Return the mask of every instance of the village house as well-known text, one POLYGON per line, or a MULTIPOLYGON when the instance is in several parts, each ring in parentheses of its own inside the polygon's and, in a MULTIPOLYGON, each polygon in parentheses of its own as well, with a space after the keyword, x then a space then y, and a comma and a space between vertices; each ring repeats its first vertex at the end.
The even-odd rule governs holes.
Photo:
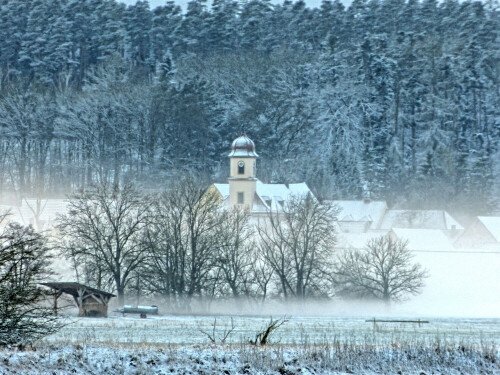
POLYGON ((393 228, 416 229, 440 230, 451 236, 455 236, 464 229, 446 210, 403 210, 391 209, 386 212, 379 228, 388 230, 393 228))
POLYGON ((486 216, 479 216, 471 223, 455 241, 455 246, 458 248, 481 248, 486 249, 491 248, 498 249, 500 246, 500 217, 486 216))
POLYGON ((395 228, 440 230, 451 236, 459 234, 464 229, 446 210, 420 210, 388 209, 386 201, 373 201, 369 199, 361 200, 335 200, 330 202, 337 206, 339 210, 338 215, 338 220, 339 228, 342 232, 349 233, 365 233, 371 231, 387 231, 395 228))
POLYGON ((339 230, 345 233, 365 233, 371 230, 379 230, 385 214, 388 209, 387 205, 385 201, 374 201, 367 199, 362 200, 337 200, 331 201, 338 209, 338 213, 337 217, 339 230))
POLYGON ((388 234, 394 237, 408 242, 408 247, 413 251, 453 251, 453 240, 463 231, 463 227, 447 212, 443 210, 404 210, 388 209, 386 201, 372 201, 367 199, 354 201, 332 201, 339 208, 338 219, 338 247, 346 249, 350 248, 361 249, 365 247, 367 242, 374 238, 388 234))

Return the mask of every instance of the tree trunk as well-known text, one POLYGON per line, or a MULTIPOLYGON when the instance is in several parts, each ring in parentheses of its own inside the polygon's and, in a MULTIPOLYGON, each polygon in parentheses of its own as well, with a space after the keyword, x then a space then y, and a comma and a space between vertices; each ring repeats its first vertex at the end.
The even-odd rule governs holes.
POLYGON ((125 302, 124 295, 124 288, 120 286, 121 287, 117 287, 117 294, 119 306, 123 306, 125 302))

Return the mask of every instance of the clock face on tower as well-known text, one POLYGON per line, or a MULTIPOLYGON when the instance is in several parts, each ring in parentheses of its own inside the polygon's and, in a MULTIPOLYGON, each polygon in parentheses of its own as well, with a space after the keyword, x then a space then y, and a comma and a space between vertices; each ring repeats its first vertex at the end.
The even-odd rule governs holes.
POLYGON ((244 167, 244 162, 243 161, 239 161, 238 164, 239 167, 244 167))

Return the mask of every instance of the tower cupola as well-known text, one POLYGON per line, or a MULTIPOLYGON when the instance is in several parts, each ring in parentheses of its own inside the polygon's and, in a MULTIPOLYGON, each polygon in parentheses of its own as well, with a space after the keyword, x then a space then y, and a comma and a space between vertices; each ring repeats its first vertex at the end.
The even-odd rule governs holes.
POLYGON ((258 155, 255 151, 255 145, 253 141, 244 133, 234 140, 231 147, 231 151, 228 157, 258 157, 258 155))

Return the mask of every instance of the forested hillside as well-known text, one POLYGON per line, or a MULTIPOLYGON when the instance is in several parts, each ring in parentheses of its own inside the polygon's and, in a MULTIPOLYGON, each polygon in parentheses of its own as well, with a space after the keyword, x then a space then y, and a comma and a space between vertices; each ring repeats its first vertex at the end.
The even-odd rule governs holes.
POLYGON ((227 176, 229 142, 244 131, 255 141, 260 157, 257 174, 263 181, 305 181, 322 196, 330 198, 358 198, 370 195, 406 207, 442 207, 485 214, 496 210, 500 176, 500 17, 498 2, 414 0, 356 0, 347 9, 338 1, 325 1, 320 8, 308 9, 302 1, 273 5, 263 0, 215 0, 212 8, 203 1, 191 1, 185 13, 172 2, 152 10, 145 1, 129 7, 112 0, 0 0, 0 58, 1 89, 0 106, 0 190, 5 198, 14 192, 27 196, 59 196, 100 181, 135 181, 145 188, 162 189, 175 175, 189 171, 204 173, 209 179, 222 180, 227 176))

